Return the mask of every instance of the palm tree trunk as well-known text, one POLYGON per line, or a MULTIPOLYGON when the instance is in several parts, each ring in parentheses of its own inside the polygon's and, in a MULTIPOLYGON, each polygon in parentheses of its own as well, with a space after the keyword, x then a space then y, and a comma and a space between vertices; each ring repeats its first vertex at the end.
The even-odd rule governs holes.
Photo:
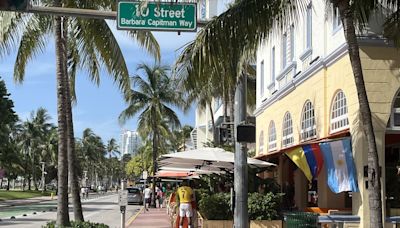
POLYGON ((231 129, 231 145, 235 146, 235 128, 233 122, 234 124, 235 110, 235 97, 236 85, 232 85, 230 89, 229 97, 230 105, 230 116, 229 120, 230 124, 229 126, 231 129))
POLYGON ((367 138, 368 148, 368 189, 369 197, 370 219, 370 228, 378 228, 383 227, 382 216, 381 186, 379 168, 379 161, 377 149, 369 104, 363 76, 362 68, 359 53, 359 48, 355 31, 353 13, 349 5, 349 0, 343 0, 338 3, 339 11, 343 25, 345 37, 348 45, 348 50, 354 76, 360 107, 360 118, 367 138))
POLYGON ((211 117, 212 126, 213 134, 213 144, 214 144, 219 140, 216 140, 217 135, 216 133, 216 129, 214 115, 211 102, 207 102, 209 103, 206 105, 208 105, 211 117))
MULTIPOLYGON (((68 203, 68 163, 67 140, 67 124, 66 120, 65 95, 65 90, 63 80, 64 80, 63 55, 64 51, 66 51, 63 41, 62 32, 62 21, 61 17, 55 17, 55 37, 56 61, 57 83, 57 97, 58 131, 58 186, 57 209, 57 226, 68 226, 70 222, 69 220, 68 203)), ((61 4, 56 4, 57 7, 61 4)))
MULTIPOLYGON (((80 190, 78 180, 76 162, 75 146, 75 142, 73 126, 73 120, 71 103, 70 86, 69 77, 67 67, 67 50, 65 49, 63 57, 64 85, 66 93, 65 99, 66 109, 66 117, 68 140, 67 150, 68 152, 68 166, 71 189, 74 217, 75 221, 84 221, 84 220, 80 195, 80 190)), ((67 19, 64 18, 63 23, 63 37, 64 35, 63 44, 67 48, 67 19)))
POLYGON ((28 190, 31 191, 31 178, 32 180, 30 173, 28 176, 28 190))
POLYGON ((223 120, 225 123, 228 122, 227 116, 228 118, 228 113, 227 113, 228 111, 229 97, 227 93, 228 93, 226 88, 227 85, 224 84, 223 87, 223 106, 224 104, 223 111, 223 120))
POLYGON ((34 153, 33 151, 32 158, 32 175, 33 179, 32 177, 34 187, 36 192, 38 189, 36 178, 36 174, 35 163, 35 158, 34 153))
POLYGON ((153 165, 153 177, 152 182, 153 186, 152 187, 152 202, 154 206, 155 208, 156 206, 155 187, 156 183, 156 179, 155 177, 157 169, 157 151, 158 147, 157 140, 157 135, 156 130, 153 130, 153 151, 152 155, 153 165))

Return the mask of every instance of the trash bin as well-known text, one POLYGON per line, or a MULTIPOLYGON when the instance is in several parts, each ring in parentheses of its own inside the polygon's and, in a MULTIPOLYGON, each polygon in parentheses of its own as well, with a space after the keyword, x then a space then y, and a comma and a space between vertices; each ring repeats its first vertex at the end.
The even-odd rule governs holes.
POLYGON ((303 212, 290 212, 284 214, 284 219, 287 228, 300 228, 298 227, 305 228, 317 228, 318 226, 318 215, 317 213, 303 212))

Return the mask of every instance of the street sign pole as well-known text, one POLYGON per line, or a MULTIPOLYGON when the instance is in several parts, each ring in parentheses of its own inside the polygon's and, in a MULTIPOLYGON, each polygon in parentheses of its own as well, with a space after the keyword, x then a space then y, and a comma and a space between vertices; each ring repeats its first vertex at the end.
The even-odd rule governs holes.
POLYGON ((127 201, 128 191, 122 188, 121 187, 121 191, 119 193, 119 203, 121 215, 121 228, 125 228, 125 217, 126 207, 128 203, 127 201))
POLYGON ((120 227, 123 228, 125 228, 125 210, 126 210, 125 206, 120 206, 121 216, 121 223, 120 227))
MULTIPOLYGON (((248 211, 248 177, 247 154, 247 146, 245 142, 240 143, 235 140, 235 152, 234 157, 235 161, 234 166, 234 180, 235 196, 234 219, 234 228, 249 228, 248 211)), ((247 79, 245 73, 240 79, 238 86, 236 89, 235 100, 236 105, 235 122, 235 127, 240 123, 246 120, 246 112, 247 106, 246 99, 247 79)))
MULTIPOLYGON (((146 187, 148 174, 147 171, 143 171, 142 177, 144 180, 144 187, 146 187)), ((146 201, 143 195, 143 201, 144 211, 143 209, 144 213, 146 213, 146 201)))

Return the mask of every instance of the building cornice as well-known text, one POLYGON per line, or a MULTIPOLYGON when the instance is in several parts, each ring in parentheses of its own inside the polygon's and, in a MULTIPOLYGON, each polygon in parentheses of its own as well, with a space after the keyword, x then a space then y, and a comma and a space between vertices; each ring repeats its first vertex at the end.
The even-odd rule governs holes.
POLYGON ((347 43, 344 43, 341 45, 327 56, 323 58, 319 57, 315 58, 309 68, 302 72, 298 73, 296 77, 284 87, 267 99, 253 112, 256 117, 260 115, 264 110, 270 106, 276 101, 281 99, 285 96, 291 92, 298 86, 308 79, 320 70, 327 67, 331 65, 337 61, 344 56, 348 52, 347 47, 347 43))
POLYGON ((343 57, 344 55, 348 53, 348 46, 346 42, 345 42, 342 44, 336 49, 328 55, 323 59, 324 67, 328 67, 332 65, 337 61, 343 57))
POLYGON ((276 81, 277 79, 278 81, 282 79, 286 74, 294 68, 296 67, 296 62, 294 61, 292 61, 289 65, 284 68, 286 69, 283 69, 281 73, 276 77, 276 81))
MULTIPOLYGON (((324 57, 318 57, 311 61, 313 62, 308 69, 303 72, 298 72, 294 78, 284 87, 275 92, 272 96, 263 100, 260 106, 253 112, 256 117, 263 113, 264 110, 270 106, 276 101, 280 99, 288 94, 320 70, 329 67, 345 56, 348 52, 348 46, 346 41, 328 55, 324 57)), ((389 41, 386 39, 379 37, 367 37, 359 36, 357 39, 360 47, 376 46, 381 47, 394 47, 393 42, 389 41)), ((307 50, 302 54, 305 55, 311 53, 311 50, 307 50)))

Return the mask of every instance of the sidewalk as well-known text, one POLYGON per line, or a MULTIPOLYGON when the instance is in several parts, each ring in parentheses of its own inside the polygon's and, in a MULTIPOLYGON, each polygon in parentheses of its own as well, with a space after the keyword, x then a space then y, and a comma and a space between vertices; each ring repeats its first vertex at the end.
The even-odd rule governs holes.
POLYGON ((166 208, 158 209, 160 208, 149 208, 149 211, 144 212, 143 210, 128 227, 133 228, 171 228, 171 226, 169 218, 166 212, 166 208))

